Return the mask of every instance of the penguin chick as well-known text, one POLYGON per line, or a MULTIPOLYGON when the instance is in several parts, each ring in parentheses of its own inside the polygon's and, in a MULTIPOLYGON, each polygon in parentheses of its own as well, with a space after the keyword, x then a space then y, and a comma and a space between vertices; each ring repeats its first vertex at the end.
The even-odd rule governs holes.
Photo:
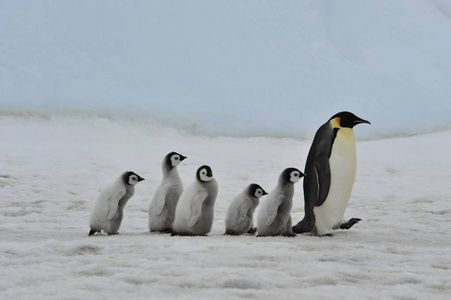
POLYGON ((333 116, 324 124, 317 131, 308 154, 305 169, 307 175, 304 181, 304 206, 305 216, 293 229, 294 233, 313 232, 321 236, 329 234, 332 229, 348 229, 361 220, 355 217, 347 221, 343 218, 352 190, 355 179, 356 169, 356 147, 353 126, 364 123, 370 124, 370 122, 362 119, 349 112, 340 112, 333 116))
POLYGON ((134 186, 139 182, 145 180, 135 173, 130 171, 123 173, 117 180, 109 185, 101 192, 96 200, 91 212, 90 221, 90 227, 91 229, 89 233, 90 236, 97 232, 105 231, 108 235, 117 234, 121 224, 123 216, 123 210, 128 201, 134 194, 135 190, 134 186))
POLYGON ((292 198, 294 194, 294 183, 298 182, 304 175, 301 171, 295 168, 288 168, 283 171, 279 177, 278 183, 274 190, 272 190, 262 203, 259 210, 257 228, 258 236, 275 236, 279 235, 286 236, 296 236, 292 231, 292 221, 291 216, 292 202, 292 198))
POLYGON ((175 152, 171 152, 165 156, 162 162, 162 168, 163 178, 154 195, 148 209, 149 219, 149 227, 150 231, 156 231, 168 233, 172 233, 172 226, 174 221, 176 205, 183 191, 183 185, 178 173, 177 166, 187 157, 175 152))
POLYGON ((253 227, 253 217, 255 209, 259 203, 259 199, 263 196, 267 194, 263 188, 257 184, 251 184, 243 190, 229 205, 225 221, 225 226, 226 230, 225 234, 230 235, 240 235, 246 233, 254 234, 256 232, 256 228, 253 227))
POLYGON ((197 170, 195 182, 185 190, 183 191, 176 208, 175 218, 173 226, 173 231, 172 235, 206 235, 211 231, 214 214, 214 203, 215 203, 218 191, 218 186, 216 181, 213 177, 212 169, 207 165, 203 165, 197 170))

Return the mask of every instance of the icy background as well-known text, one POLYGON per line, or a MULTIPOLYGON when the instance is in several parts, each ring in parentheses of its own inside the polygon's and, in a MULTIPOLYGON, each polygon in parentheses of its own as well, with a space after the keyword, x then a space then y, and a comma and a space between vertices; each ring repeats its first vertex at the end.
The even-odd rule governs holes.
POLYGON ((210 135, 311 137, 318 126, 338 111, 349 110, 375 124, 372 128, 362 128, 360 138, 370 138, 409 134, 451 128, 451 2, 444 0, 257 1, 46 1, 6 1, 0 1, 0 108, 40 108, 50 106, 65 110, 82 107, 97 115, 100 111, 122 116, 125 108, 134 117, 136 112, 174 127, 210 135))
MULTIPOLYGON (((16 1, 0 0, 0 299, 424 299, 451 299, 451 188, 451 161, 448 154, 451 147, 451 2, 445 0, 349 1, 16 1), (345 216, 363 219, 349 231, 336 231, 333 239, 301 234, 294 238, 223 237, 225 215, 229 202, 249 184, 255 181, 268 191, 274 188, 280 172, 288 166, 303 169, 314 131, 337 111, 350 110, 373 124, 356 126, 358 164, 356 182, 345 216), (193 181, 196 169, 204 163, 211 166, 219 186, 213 228, 208 237, 172 237, 148 232, 147 207, 161 179, 160 162, 169 151, 177 151, 189 157, 178 168, 185 187, 193 181), (127 205, 119 235, 88 237, 90 210, 99 192, 126 170, 132 170, 146 178, 127 205)), ((292 220, 298 222, 304 216, 302 183, 296 184, 292 220)))

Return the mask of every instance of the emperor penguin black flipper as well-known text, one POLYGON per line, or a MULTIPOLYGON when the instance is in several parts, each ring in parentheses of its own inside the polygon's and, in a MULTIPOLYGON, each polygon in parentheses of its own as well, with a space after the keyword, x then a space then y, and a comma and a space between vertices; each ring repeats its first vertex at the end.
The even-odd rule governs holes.
POLYGON ((317 178, 317 181, 315 186, 317 195, 317 199, 314 206, 319 206, 323 204, 326 199, 329 192, 330 184, 331 180, 329 160, 329 155, 323 152, 317 156, 314 164, 315 174, 317 178))
POLYGON ((331 230, 337 228, 348 229, 360 220, 356 218, 350 220, 346 222, 342 220, 350 196, 355 178, 356 166, 355 143, 353 128, 357 124, 369 122, 360 118, 349 112, 340 112, 332 117, 318 129, 308 155, 305 168, 304 191, 305 214, 304 219, 292 228, 295 233, 309 232, 316 231, 318 235, 325 235, 331 230))

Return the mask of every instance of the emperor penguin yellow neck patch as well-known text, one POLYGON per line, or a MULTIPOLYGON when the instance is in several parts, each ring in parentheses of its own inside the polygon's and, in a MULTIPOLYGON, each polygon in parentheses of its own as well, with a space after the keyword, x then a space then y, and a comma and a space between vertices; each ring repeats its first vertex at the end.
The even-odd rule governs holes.
POLYGON ((336 117, 336 118, 330 120, 330 125, 331 123, 332 128, 341 128, 340 123, 341 119, 340 117, 336 117))

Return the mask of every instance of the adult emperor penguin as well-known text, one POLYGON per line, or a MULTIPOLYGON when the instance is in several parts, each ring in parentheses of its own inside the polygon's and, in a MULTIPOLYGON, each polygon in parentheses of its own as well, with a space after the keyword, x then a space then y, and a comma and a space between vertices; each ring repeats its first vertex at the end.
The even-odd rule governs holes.
POLYGON ((123 210, 127 202, 134 194, 135 190, 134 186, 144 179, 135 173, 130 171, 123 173, 117 180, 106 187, 99 195, 93 207, 90 218, 90 227, 91 229, 89 233, 90 236, 97 232, 105 231, 108 235, 117 234, 121 224, 123 216, 123 210))
POLYGON ((206 235, 211 231, 214 214, 214 203, 215 203, 218 191, 218 185, 209 166, 205 165, 199 167, 196 173, 196 179, 193 184, 183 191, 176 208, 175 217, 172 235, 206 235))
POLYGON ((318 129, 307 157, 305 169, 306 176, 304 180, 304 188, 305 216, 293 229, 294 233, 315 232, 320 236, 327 235, 333 229, 348 229, 361 220, 356 217, 346 221, 343 217, 349 200, 355 179, 356 169, 356 148, 353 127, 358 124, 369 122, 358 117, 352 113, 344 111, 336 114, 318 129))
POLYGON ((162 168, 163 178, 154 195, 148 209, 149 219, 149 227, 150 231, 158 231, 167 233, 171 233, 175 215, 176 206, 183 191, 183 185, 178 173, 177 166, 187 157, 175 152, 171 152, 165 156, 162 162, 162 168))
POLYGON ((257 221, 257 228, 258 236, 275 236, 279 235, 288 236, 296 236, 292 231, 292 221, 291 217, 292 201, 294 193, 294 183, 298 182, 304 175, 301 171, 295 168, 288 168, 283 171, 279 177, 278 183, 275 189, 271 191, 267 197, 263 200, 259 210, 257 221))
POLYGON ((267 194, 263 188, 259 185, 253 183, 244 189, 230 204, 226 215, 225 224, 226 231, 225 234, 230 235, 240 235, 246 233, 254 234, 256 232, 256 228, 253 227, 253 217, 255 209, 259 203, 259 199, 263 196, 267 194))

